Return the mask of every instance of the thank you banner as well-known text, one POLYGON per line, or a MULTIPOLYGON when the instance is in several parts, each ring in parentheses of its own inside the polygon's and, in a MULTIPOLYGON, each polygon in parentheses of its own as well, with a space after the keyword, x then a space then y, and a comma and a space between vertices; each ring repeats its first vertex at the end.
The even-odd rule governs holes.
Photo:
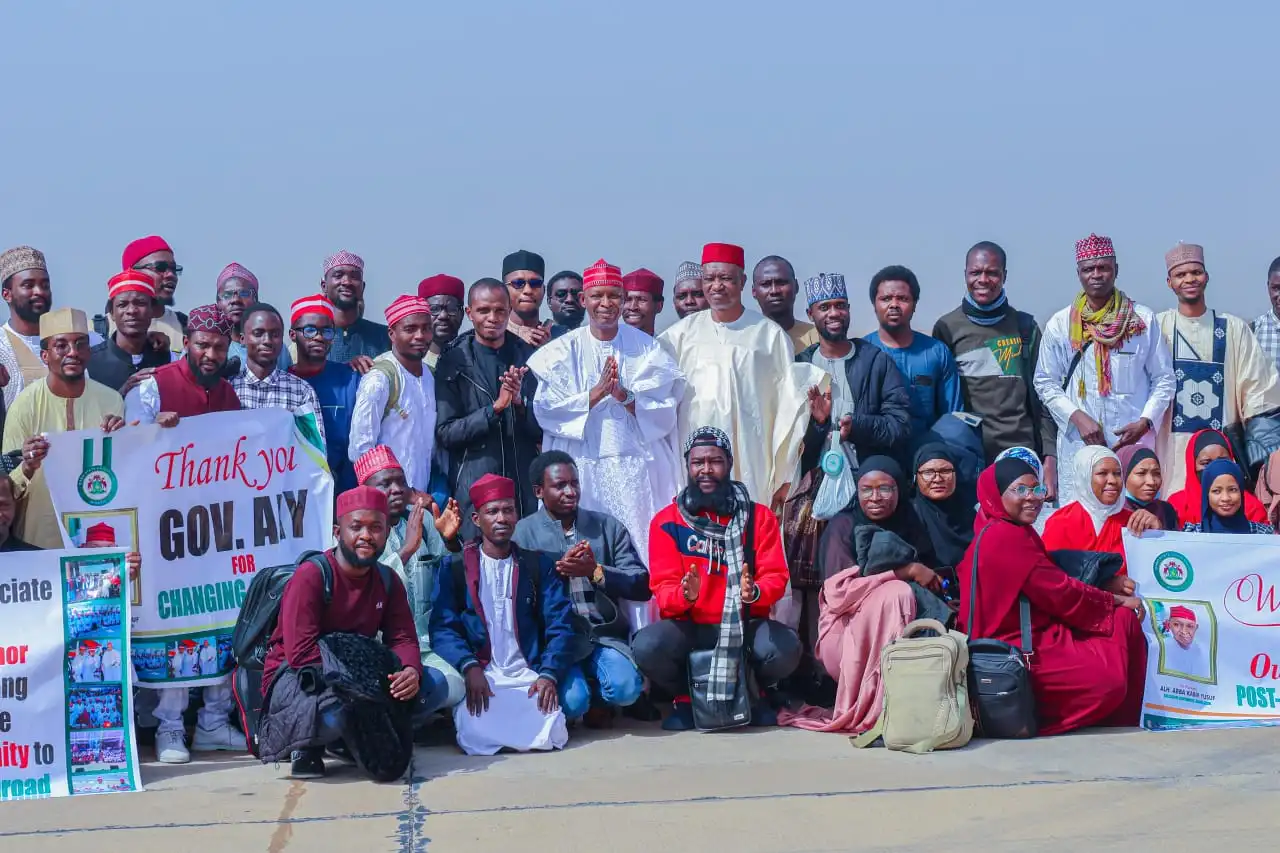
POLYGON ((168 429, 153 425, 128 427, 111 434, 88 430, 48 435, 50 448, 43 467, 68 548, 116 547, 142 554, 142 567, 133 589, 133 658, 139 684, 158 686, 216 684, 232 667, 231 634, 249 584, 258 569, 292 563, 302 551, 327 547, 332 535, 333 485, 313 415, 297 418, 281 408, 217 413, 182 420, 168 429))
POLYGON ((0 801, 141 790, 132 724, 132 682, 129 669, 129 604, 125 552, 104 550, 10 552, 0 554, 0 801))
POLYGON ((1137 538, 1124 534, 1128 571, 1147 604, 1149 618, 1144 624, 1149 649, 1142 724, 1149 729, 1271 725, 1280 724, 1280 575, 1280 536, 1156 532, 1137 538))

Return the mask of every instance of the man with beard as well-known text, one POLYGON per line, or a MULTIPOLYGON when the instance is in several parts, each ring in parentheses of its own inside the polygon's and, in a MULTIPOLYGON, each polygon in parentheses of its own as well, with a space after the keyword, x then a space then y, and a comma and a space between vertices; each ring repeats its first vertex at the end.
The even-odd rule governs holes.
POLYGON ((644 332, 651 337, 656 335, 656 318, 663 308, 664 302, 663 291, 664 281, 654 273, 644 268, 640 268, 622 277, 624 296, 622 318, 625 323, 644 332))
POLYGON ((540 311, 545 291, 544 273, 546 264, 540 255, 526 250, 519 250, 504 257, 502 271, 503 281, 508 289, 511 303, 511 311, 508 322, 509 330, 531 346, 539 347, 551 338, 551 321, 541 322, 540 311))
POLYGON ((1265 353, 1280 370, 1280 257, 1276 257, 1270 264, 1267 275, 1267 294, 1271 309, 1256 317, 1251 323, 1251 328, 1265 353))
POLYGON ((1168 285, 1177 298, 1177 308, 1161 312, 1157 318, 1162 334, 1172 353, 1175 384, 1174 399, 1165 416, 1156 448, 1160 459, 1162 475, 1172 484, 1186 481, 1185 461, 1187 446, 1195 433, 1205 429, 1218 429, 1242 439, 1244 424, 1251 418, 1280 408, 1280 384, 1274 364, 1261 349, 1252 331, 1240 317, 1207 308, 1205 294, 1209 280, 1202 245, 1179 243, 1165 255, 1168 285))
POLYGON ((930 336, 914 331, 910 325, 921 293, 916 275, 905 266, 892 265, 880 270, 871 280, 870 297, 880 328, 864 338, 890 356, 905 380, 911 394, 911 454, 917 443, 940 417, 963 408, 959 379, 954 359, 948 348, 930 336))
POLYGON ((673 300, 678 318, 683 319, 691 314, 706 310, 708 306, 703 288, 701 263, 685 261, 680 264, 676 275, 673 293, 673 300))
POLYGON ((464 284, 461 279, 445 274, 437 274, 421 281, 418 286, 418 296, 426 301, 432 317, 432 340, 425 362, 434 374, 442 353, 457 337, 463 320, 464 284))
MULTIPOLYGON (((637 633, 632 645, 639 668, 652 682, 676 696, 673 714, 662 724, 666 730, 688 730, 694 727, 688 692, 688 656, 695 649, 716 649, 712 672, 721 674, 707 689, 710 699, 732 702, 740 665, 751 665, 757 683, 765 689, 791 674, 800 662, 801 644, 794 630, 768 618, 772 605, 782 598, 789 579, 778 523, 768 507, 754 502, 743 484, 731 479, 733 452, 729 437, 717 427, 705 426, 692 431, 684 446, 689 485, 652 519, 650 530, 650 585, 663 619, 637 633)), ((776 715, 763 698, 753 703, 751 725, 776 725, 776 715)))
POLYGON ((780 256, 770 255, 759 261, 753 271, 752 282, 752 293, 763 315, 782 327, 792 342, 794 351, 798 353, 818 342, 819 338, 812 324, 797 320, 793 314, 799 288, 794 269, 790 262, 780 256))
POLYGON ((734 476, 746 484, 748 491, 779 509, 786 495, 799 457, 805 428, 807 407, 805 389, 820 383, 823 374, 807 363, 796 363, 792 344, 782 326, 743 306, 742 295, 745 284, 743 248, 714 242, 703 247, 703 282, 710 310, 691 315, 666 330, 658 339, 674 358, 688 381, 679 407, 678 434, 685 434, 706 423, 729 433, 740 453, 735 460, 734 476))
POLYGON ((335 336, 334 324, 335 308, 321 293, 296 300, 291 306, 290 337, 298 359, 288 371, 306 382, 315 392, 322 418, 327 457, 337 490, 344 491, 357 485, 349 455, 351 421, 355 405, 360 376, 347 364, 328 360, 327 355, 335 336))
POLYGON ((436 428, 436 397, 434 376, 423 364, 432 340, 432 317, 426 300, 416 295, 402 295, 385 310, 392 352, 376 357, 372 368, 361 377, 352 418, 349 458, 353 463, 369 450, 381 443, 390 447, 401 462, 410 488, 426 491, 430 480, 436 428))
MULTIPOLYGON (((545 449, 563 451, 576 460, 581 473, 583 507, 608 514, 624 524, 643 555, 648 553, 648 524, 657 510, 668 503, 679 488, 679 464, 674 448, 678 401, 682 397, 685 381, 673 359, 651 336, 620 322, 624 285, 619 268, 600 260, 585 271, 583 297, 589 324, 542 347, 529 358, 528 366, 539 382, 532 409, 543 430, 545 449)), ((638 630, 653 621, 647 596, 639 604, 624 603, 631 628, 638 630)))
POLYGON ((8 414, 4 428, 3 452, 22 450, 22 464, 10 474, 18 507, 18 518, 13 531, 21 539, 41 549, 61 549, 63 541, 60 523, 53 507, 41 464, 50 446, 44 434, 99 428, 109 433, 124 425, 124 406, 118 392, 87 377, 86 370, 90 354, 87 317, 81 310, 64 308, 44 313, 40 318, 41 355, 48 369, 48 376, 27 386, 17 398, 8 414))
MULTIPOLYGON (((407 702, 423 694, 418 706, 422 710, 437 710, 441 705, 444 682, 422 671, 417 636, 404 583, 393 573, 375 570, 386 545, 389 509, 386 495, 374 488, 362 485, 337 497, 334 534, 338 544, 325 555, 332 569, 330 590, 320 567, 312 559, 301 563, 287 584, 281 600, 279 617, 269 642, 263 673, 264 693, 269 697, 277 679, 288 671, 292 673, 321 665, 320 637, 339 632, 379 638, 399 662, 401 668, 386 677, 391 698, 407 702)), ((318 778, 325 774, 324 747, 344 736, 339 726, 326 725, 335 721, 325 719, 319 723, 327 737, 292 754, 291 777, 297 779, 318 778)), ((269 707, 267 713, 290 713, 287 706, 269 707)))
POLYGON ((465 333, 443 354, 436 370, 437 442, 449 455, 448 491, 461 502, 464 539, 479 535, 471 518, 473 510, 468 498, 470 486, 487 473, 497 474, 516 481, 516 509, 521 518, 537 509, 531 484, 527 480, 528 467, 538 452, 543 433, 532 411, 537 381, 525 365, 535 350, 507 328, 511 300, 506 286, 495 278, 480 279, 470 287, 466 311, 475 328, 465 333))
POLYGON ((155 296, 154 276, 144 271, 125 270, 108 280, 108 309, 115 329, 106 340, 92 348, 88 368, 90 376, 122 394, 127 393, 126 384, 132 376, 143 371, 148 375, 156 368, 169 363, 174 355, 166 349, 159 349, 151 345, 148 332, 155 296))
POLYGON ((582 278, 576 271, 564 270, 552 277, 547 286, 547 303, 552 315, 553 323, 551 331, 551 339, 556 338, 579 327, 584 317, 584 311, 581 301, 583 286, 582 278))
POLYGON ((162 237, 153 235, 130 242, 122 253, 121 270, 143 270, 154 274, 156 286, 156 301, 153 306, 150 330, 167 336, 170 352, 180 353, 188 319, 186 315, 174 310, 176 290, 183 268, 175 260, 174 252, 162 237))
POLYGON ((311 416, 318 434, 318 448, 326 448, 326 437, 320 404, 315 390, 303 379, 278 367, 280 353, 284 347, 284 324, 278 310, 266 303, 255 302, 242 313, 241 322, 246 359, 239 373, 231 379, 231 383, 242 409, 282 408, 296 417, 311 416))
POLYGON ((353 253, 343 250, 325 259, 320 290, 335 307, 335 321, 336 335, 327 358, 350 365, 362 374, 370 370, 372 358, 389 351, 388 330, 386 326, 363 318, 361 310, 365 292, 364 260, 353 253))
POLYGON ((469 487, 469 503, 475 507, 472 522, 480 531, 480 539, 467 542, 460 558, 451 556, 442 561, 431 622, 431 639, 434 650, 463 675, 466 686, 465 702, 453 707, 458 746, 469 755, 492 755, 505 748, 521 751, 559 749, 567 743, 566 716, 581 716, 587 709, 585 691, 575 691, 577 705, 570 703, 567 687, 573 683, 575 665, 589 650, 589 637, 576 631, 566 584, 548 555, 525 550, 511 543, 517 519, 516 484, 508 478, 486 475, 469 487))

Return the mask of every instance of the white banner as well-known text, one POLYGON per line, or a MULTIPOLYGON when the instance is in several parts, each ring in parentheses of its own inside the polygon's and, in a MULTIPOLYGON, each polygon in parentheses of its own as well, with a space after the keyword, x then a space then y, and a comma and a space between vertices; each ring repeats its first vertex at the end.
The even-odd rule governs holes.
POLYGON ((1149 618, 1144 624, 1149 649, 1142 724, 1147 729, 1273 725, 1280 724, 1280 567, 1280 536, 1185 533, 1148 533, 1140 539, 1125 534, 1125 546, 1128 571, 1148 606, 1149 618))
POLYGON ((0 800, 34 799, 82 794, 142 790, 132 720, 132 683, 129 670, 127 570, 123 551, 26 551, 0 553, 0 800))
POLYGON ((231 634, 249 584, 258 568, 292 564, 301 552, 326 548, 332 537, 333 483, 313 415, 297 418, 284 409, 221 412, 183 420, 175 427, 130 426, 108 436, 94 429, 48 435, 50 450, 42 466, 69 547, 117 547, 140 552, 143 567, 133 590, 133 659, 139 684, 196 686, 219 682, 232 668, 231 634))

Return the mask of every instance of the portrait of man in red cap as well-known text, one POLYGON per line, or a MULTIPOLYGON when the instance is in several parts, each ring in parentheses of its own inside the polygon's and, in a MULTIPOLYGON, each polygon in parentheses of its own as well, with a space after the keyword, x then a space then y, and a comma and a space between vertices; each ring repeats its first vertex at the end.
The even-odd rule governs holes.
POLYGON ((1216 684, 1216 624, 1211 606, 1208 602, 1174 601, 1165 602, 1153 601, 1157 609, 1157 626, 1160 630, 1161 657, 1158 670, 1161 674, 1178 676, 1209 684, 1216 684), (1162 609, 1165 613, 1163 620, 1158 620, 1162 609))

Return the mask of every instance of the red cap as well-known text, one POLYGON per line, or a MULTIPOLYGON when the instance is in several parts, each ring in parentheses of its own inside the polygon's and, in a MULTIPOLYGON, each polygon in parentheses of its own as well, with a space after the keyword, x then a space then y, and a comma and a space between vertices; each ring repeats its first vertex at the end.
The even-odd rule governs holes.
POLYGON ((640 268, 622 277, 624 291, 636 291, 649 293, 660 298, 663 294, 664 280, 655 273, 645 268, 640 268))
POLYGON ((332 303, 322 294, 317 294, 312 296, 302 297, 292 303, 291 310, 290 325, 296 324, 299 318, 305 314, 314 313, 327 316, 332 322, 335 318, 335 309, 332 303))
POLYGON ((486 504, 496 500, 515 499, 515 483, 511 479, 491 474, 486 474, 474 483, 469 490, 469 495, 474 509, 478 510, 486 504))
POLYGON ((421 281, 418 286, 418 296, 425 299, 441 295, 452 296, 462 302, 465 296, 465 287, 463 281, 456 277, 445 274, 436 274, 421 281))
POLYGON ((131 268, 143 258, 158 251, 173 251, 169 245, 161 236, 152 235, 135 240, 128 245, 122 254, 121 266, 124 271, 131 268))
POLYGON ((623 287, 623 281, 620 268, 610 264, 602 258, 584 270, 583 278, 583 290, 592 289, 590 288, 608 286, 623 287))
POLYGON ((1177 605, 1170 608, 1169 619, 1178 618, 1184 619, 1194 623, 1197 622, 1195 612, 1185 606, 1177 605))
POLYGON ((403 467, 391 449, 385 445, 377 445, 361 455, 354 464, 354 470, 358 483, 362 485, 375 474, 386 469, 403 467))
POLYGON ((732 244, 722 243, 709 243, 704 246, 701 260, 702 264, 717 263, 724 263, 731 264, 741 267, 745 267, 745 256, 743 248, 732 244))
POLYGON ((431 314, 430 307, 425 298, 415 295, 403 295, 398 297, 386 308, 384 313, 388 326, 394 326, 406 317, 416 314, 425 314, 430 318, 431 314))
POLYGON ((89 526, 86 532, 85 545, 103 545, 112 546, 116 545, 115 530, 108 524, 104 522, 89 526))
POLYGON ((388 502, 386 496, 378 489, 368 486, 361 485, 344 492, 338 496, 335 517, 340 518, 352 512, 368 510, 380 513, 384 515, 388 515, 388 502))
POLYGON ((154 299, 156 293, 154 277, 146 271, 127 269, 109 279, 108 284, 108 298, 112 299, 119 294, 132 291, 142 293, 154 299))

